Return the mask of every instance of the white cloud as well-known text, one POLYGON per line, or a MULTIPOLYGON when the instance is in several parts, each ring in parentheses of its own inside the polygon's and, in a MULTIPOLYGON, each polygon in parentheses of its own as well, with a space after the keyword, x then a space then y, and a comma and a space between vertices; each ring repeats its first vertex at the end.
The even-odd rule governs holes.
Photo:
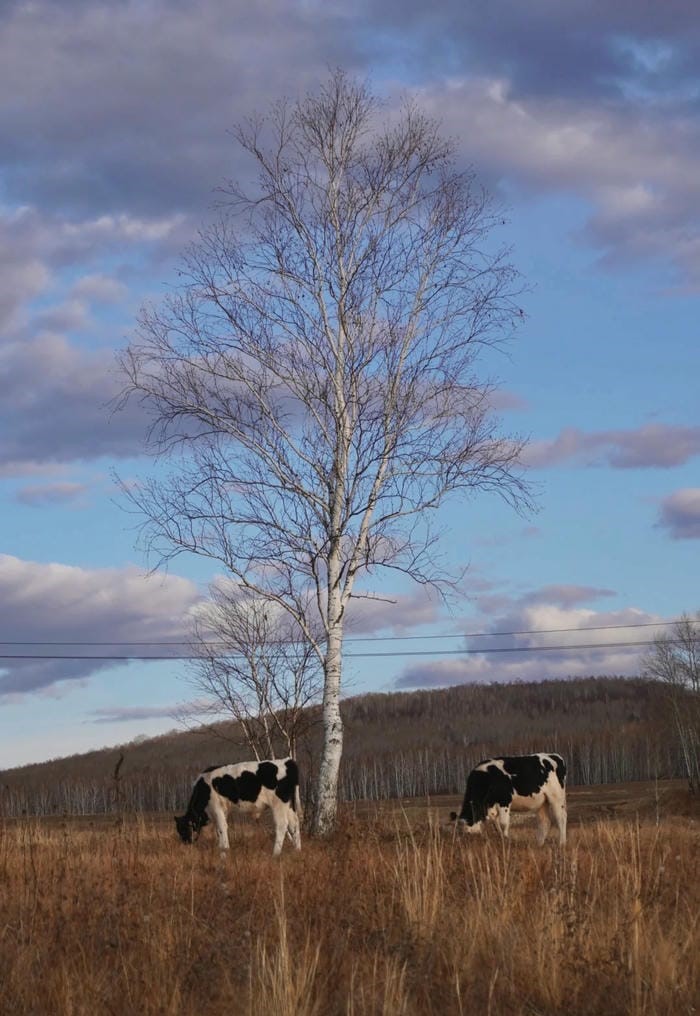
POLYGON ((130 403, 122 412, 114 412, 114 401, 120 390, 121 384, 112 352, 87 352, 74 346, 62 336, 45 331, 34 338, 0 347, 0 467, 4 475, 22 475, 32 463, 62 463, 93 459, 103 456, 122 457, 135 455, 142 451, 148 420, 144 409, 136 403, 130 403))
POLYGON ((87 492, 86 484, 68 481, 61 481, 52 483, 27 485, 17 491, 16 500, 25 505, 38 506, 53 505, 59 503, 74 502, 87 492))
POLYGON ((85 274, 72 285, 71 295, 80 300, 86 300, 90 302, 107 304, 116 303, 126 298, 128 294, 128 290, 124 283, 119 280, 100 273, 85 274))
MULTIPOLYGON (((56 563, 31 562, 8 555, 0 555, 0 643, 5 643, 5 655, 10 651, 9 643, 16 643, 11 652, 18 654, 95 656, 124 653, 130 649, 140 655, 159 655, 164 649, 119 645, 119 643, 186 641, 189 636, 188 619, 200 596, 192 582, 174 575, 148 576, 136 567, 92 570, 56 563), (80 643, 101 643, 108 645, 91 647, 80 643)), ((83 659, 33 660, 5 659, 0 662, 0 697, 15 698, 30 692, 57 693, 65 682, 84 680, 92 674, 116 664, 110 661, 83 659)))
POLYGON ((0 45, 0 91, 7 99, 0 114, 0 148, 4 151, 6 190, 14 199, 93 217, 93 230, 120 233, 125 240, 157 240, 174 227, 167 216, 204 211, 216 186, 242 170, 227 132, 236 121, 286 94, 295 97, 326 75, 328 66, 341 64, 360 74, 408 64, 417 95, 464 144, 465 159, 493 181, 508 179, 537 189, 573 192, 592 202, 588 238, 614 261, 637 257, 667 259, 696 284, 700 281, 700 250, 693 238, 698 232, 700 132, 696 116, 698 36, 692 3, 668 5, 528 4, 496 0, 487 9, 449 2, 437 20, 427 8, 410 0, 385 5, 269 2, 261 6, 205 0, 195 6, 99 2, 83 5, 36 0, 6 5, 0 45), (160 209, 165 217, 159 222, 144 220, 144 209, 160 209))
POLYGON ((673 539, 700 539, 700 488, 687 488, 681 489, 666 497, 662 502, 657 525, 667 530, 673 539))
POLYGON ((695 118, 681 110, 642 108, 588 101, 580 96, 515 95, 503 79, 465 77, 418 90, 419 100, 444 121, 451 133, 463 138, 466 155, 480 173, 496 180, 508 180, 549 193, 556 191, 581 195, 589 200, 592 208, 586 238, 604 252, 609 263, 642 258, 662 258, 675 265, 679 275, 700 286, 700 245, 695 241, 700 223, 700 175, 697 170, 700 153, 700 131, 695 118))
POLYGON ((480 622, 471 622, 465 630, 489 632, 486 637, 466 638, 463 648, 470 654, 442 659, 438 657, 407 666, 397 680, 397 687, 426 687, 475 682, 532 681, 599 674, 632 675, 639 673, 640 661, 647 646, 629 647, 621 643, 650 641, 656 633, 655 625, 663 619, 634 606, 611 611, 598 611, 582 604, 615 595, 612 590, 575 586, 551 586, 532 591, 517 599, 500 598, 491 602, 484 600, 480 605, 485 609, 480 622))
POLYGON ((682 464, 700 454, 700 427, 654 423, 643 425, 635 429, 585 432, 573 427, 564 428, 553 441, 533 441, 527 446, 523 458, 527 465, 537 468, 551 467, 569 462, 586 466, 606 465, 612 468, 624 469, 633 468, 671 468, 682 464))

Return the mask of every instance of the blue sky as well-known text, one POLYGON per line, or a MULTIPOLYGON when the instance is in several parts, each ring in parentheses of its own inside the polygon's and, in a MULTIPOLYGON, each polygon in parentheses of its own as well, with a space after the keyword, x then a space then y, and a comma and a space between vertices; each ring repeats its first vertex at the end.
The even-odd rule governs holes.
MULTIPOLYGON (((30 652, 31 643, 177 641, 217 572, 204 561, 180 558, 164 573, 147 576, 134 525, 115 489, 114 470, 129 481, 153 468, 143 453, 144 415, 136 406, 114 416, 109 407, 119 386, 113 354, 127 343, 142 301, 159 299, 175 278, 176 258, 210 214, 215 188, 240 170, 229 129, 243 116, 316 86, 336 64, 370 81, 390 109, 406 90, 459 141, 460 157, 508 210, 504 238, 527 282, 526 318, 506 356, 491 357, 483 368, 500 376, 503 427, 530 436, 528 459, 540 510, 523 519, 492 497, 447 506, 442 519, 448 556, 469 565, 462 592, 449 613, 409 585, 380 587, 395 603, 354 612, 352 637, 446 635, 441 639, 347 644, 346 692, 638 671, 640 650, 557 647, 647 638, 653 627, 511 637, 497 633, 665 622, 700 608, 697 580, 700 533, 698 296, 700 289, 700 24, 691 1, 554 4, 551 0, 375 4, 274 0, 258 5, 218 0, 197 3, 10 0, 0 13, 0 507, 0 634, 5 656, 30 652), (478 646, 529 648, 525 653, 436 655, 478 646), (375 649, 435 655, 356 657, 375 649), (489 642, 461 638, 464 632, 493 632, 489 642)), ((193 698, 182 663, 0 660, 0 769, 173 729, 175 707, 193 698)))

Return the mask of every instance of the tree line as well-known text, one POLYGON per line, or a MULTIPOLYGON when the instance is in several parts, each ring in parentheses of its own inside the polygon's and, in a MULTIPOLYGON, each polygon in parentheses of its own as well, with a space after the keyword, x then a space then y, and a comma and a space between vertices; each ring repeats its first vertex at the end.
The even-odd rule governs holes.
MULTIPOLYGON (((567 760, 570 783, 578 785, 687 776, 683 746, 674 734, 676 707, 660 682, 637 679, 591 677, 564 681, 462 686, 437 690, 363 695, 342 701, 341 707, 348 738, 339 777, 339 797, 345 801, 462 793, 468 769, 490 754, 516 754, 539 750, 558 750, 567 760)), ((236 722, 226 722, 6 772, 0 775, 0 813, 4 816, 178 811, 188 798, 195 775, 208 765, 251 757, 244 729, 236 722)), ((304 801, 312 801, 322 740, 319 724, 311 718, 298 747, 304 801)))

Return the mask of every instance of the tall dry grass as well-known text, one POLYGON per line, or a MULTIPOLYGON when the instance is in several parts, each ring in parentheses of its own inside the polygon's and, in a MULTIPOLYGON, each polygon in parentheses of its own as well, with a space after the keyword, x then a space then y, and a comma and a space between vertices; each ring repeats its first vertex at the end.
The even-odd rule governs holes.
POLYGON ((231 856, 222 861, 209 841, 188 849, 176 842, 170 821, 136 819, 95 825, 27 820, 0 825, 0 1013, 64 1016, 197 1013, 251 1016, 397 1016, 432 1013, 549 1016, 693 1013, 700 997, 698 828, 691 819, 593 821, 572 830, 568 847, 561 851, 552 839, 540 850, 528 825, 516 826, 511 844, 504 843, 494 829, 487 838, 461 838, 446 832, 427 814, 410 824, 402 815, 348 819, 331 843, 305 842, 301 856, 290 851, 273 861, 268 830, 252 827, 235 835, 231 856))

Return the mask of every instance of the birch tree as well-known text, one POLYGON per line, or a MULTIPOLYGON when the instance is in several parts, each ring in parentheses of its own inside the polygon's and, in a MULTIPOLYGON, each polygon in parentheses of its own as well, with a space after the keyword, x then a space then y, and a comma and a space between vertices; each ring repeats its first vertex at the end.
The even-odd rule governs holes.
POLYGON ((220 215, 183 257, 180 285, 160 306, 143 310, 138 333, 122 357, 126 395, 142 399, 152 412, 151 448, 171 461, 169 474, 153 475, 129 495, 144 517, 147 549, 164 561, 185 550, 220 562, 241 587, 285 609, 309 640, 323 670, 323 744, 316 793, 315 832, 326 835, 334 828, 343 734, 340 707, 343 638, 348 605, 379 569, 395 569, 419 583, 438 586, 454 578, 444 564, 450 548, 434 527, 433 516, 449 497, 494 492, 518 509, 528 504, 528 492, 519 469, 520 441, 502 433, 493 412, 493 382, 478 369, 480 352, 510 337, 520 316, 518 275, 493 234, 502 221, 490 198, 458 163, 456 143, 442 136, 439 125, 408 100, 385 123, 382 105, 366 86, 337 71, 314 95, 275 105, 265 117, 248 119, 235 130, 235 140, 256 170, 251 185, 231 183, 223 190, 220 215), (323 637, 317 638, 312 620, 320 619, 323 637))

